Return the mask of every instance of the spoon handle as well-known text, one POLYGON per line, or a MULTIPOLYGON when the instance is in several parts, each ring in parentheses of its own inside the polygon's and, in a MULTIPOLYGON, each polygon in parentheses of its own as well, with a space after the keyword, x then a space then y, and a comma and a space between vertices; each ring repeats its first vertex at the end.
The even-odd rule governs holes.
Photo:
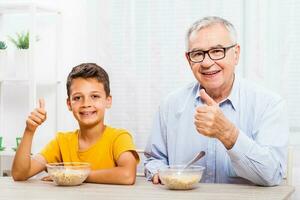
POLYGON ((206 154, 204 153, 206 152, 202 151, 200 152, 187 164, 186 165, 184 168, 187 168, 200 159, 206 154))

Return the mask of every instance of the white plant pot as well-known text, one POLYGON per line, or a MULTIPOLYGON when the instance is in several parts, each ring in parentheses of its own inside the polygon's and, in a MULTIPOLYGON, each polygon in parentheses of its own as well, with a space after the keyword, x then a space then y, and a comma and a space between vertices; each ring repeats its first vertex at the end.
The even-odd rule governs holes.
POLYGON ((8 68, 7 64, 8 66, 8 55, 7 50, 0 50, 0 80, 3 80, 5 78, 6 70, 8 68))
POLYGON ((27 80, 29 76, 29 50, 27 49, 16 49, 14 55, 14 61, 15 75, 16 79, 23 80, 27 80))

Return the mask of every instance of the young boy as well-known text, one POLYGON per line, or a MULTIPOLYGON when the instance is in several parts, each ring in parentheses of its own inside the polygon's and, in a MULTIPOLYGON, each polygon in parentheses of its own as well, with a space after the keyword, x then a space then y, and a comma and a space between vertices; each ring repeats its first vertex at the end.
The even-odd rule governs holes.
POLYGON ((112 99, 110 94, 109 79, 108 75, 105 70, 93 63, 84 63, 73 68, 68 77, 67 82, 67 106, 78 122, 79 128, 78 130, 67 132, 58 132, 55 138, 38 154, 32 158, 30 156, 32 141, 36 128, 46 120, 45 104, 43 100, 39 99, 39 108, 37 108, 31 113, 26 122, 26 126, 22 140, 17 150, 14 160, 12 170, 12 176, 15 181, 23 181, 46 169, 45 164, 55 162, 90 162, 92 170, 85 182, 98 183, 121 184, 134 184, 136 175, 136 168, 139 158, 135 150, 131 135, 126 130, 113 128, 104 124, 104 118, 105 110, 111 107, 112 99))

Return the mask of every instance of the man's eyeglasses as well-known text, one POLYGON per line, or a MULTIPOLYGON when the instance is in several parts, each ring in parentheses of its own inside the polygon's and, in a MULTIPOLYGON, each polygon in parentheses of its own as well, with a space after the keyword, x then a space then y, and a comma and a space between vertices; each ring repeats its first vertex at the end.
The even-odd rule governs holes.
POLYGON ((222 59, 226 56, 226 52, 231 48, 236 46, 236 44, 230 46, 221 48, 214 48, 206 51, 198 50, 193 51, 189 52, 187 52, 188 57, 190 61, 195 63, 199 63, 203 61, 205 57, 205 54, 208 54, 209 58, 213 60, 218 60, 222 59))

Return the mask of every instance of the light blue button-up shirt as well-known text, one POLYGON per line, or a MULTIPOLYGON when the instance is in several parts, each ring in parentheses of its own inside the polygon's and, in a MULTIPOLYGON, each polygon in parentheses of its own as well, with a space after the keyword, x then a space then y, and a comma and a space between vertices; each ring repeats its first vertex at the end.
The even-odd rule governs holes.
POLYGON ((236 77, 230 95, 223 101, 219 105, 224 114, 239 130, 239 134, 236 142, 231 150, 227 150, 219 140, 207 137, 197 132, 194 123, 194 116, 196 107, 203 105, 199 93, 200 85, 196 82, 188 85, 172 93, 163 101, 155 118, 151 134, 145 152, 146 159, 145 164, 146 177, 150 180, 154 174, 158 172, 158 169, 166 165, 185 164, 190 160, 200 151, 205 151, 206 155, 195 164, 206 167, 201 182, 212 183, 251 183, 268 186, 280 184, 286 170, 287 149, 288 141, 288 121, 285 103, 281 97, 250 82, 236 77))

